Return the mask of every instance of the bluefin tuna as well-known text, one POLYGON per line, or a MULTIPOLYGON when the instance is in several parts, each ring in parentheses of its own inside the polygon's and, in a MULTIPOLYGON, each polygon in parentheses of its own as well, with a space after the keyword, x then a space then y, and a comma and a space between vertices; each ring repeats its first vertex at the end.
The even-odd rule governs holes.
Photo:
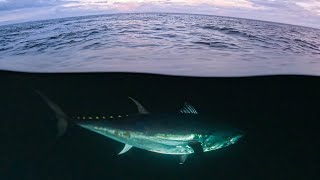
POLYGON ((202 118, 194 107, 186 102, 179 112, 175 113, 151 113, 136 100, 130 97, 129 97, 135 104, 138 110, 138 114, 113 116, 93 117, 86 118, 82 116, 70 118, 62 111, 60 107, 43 94, 39 92, 40 95, 53 111, 55 112, 57 120, 57 136, 62 136, 65 132, 70 122, 74 123, 86 129, 125 144, 124 148, 119 154, 123 154, 130 150, 133 147, 138 148, 157 153, 174 155, 178 155, 180 158, 180 164, 184 163, 189 155, 195 153, 200 154, 204 152, 212 151, 229 146, 236 143, 243 135, 243 133, 232 128, 228 128, 212 127, 205 123, 202 118))

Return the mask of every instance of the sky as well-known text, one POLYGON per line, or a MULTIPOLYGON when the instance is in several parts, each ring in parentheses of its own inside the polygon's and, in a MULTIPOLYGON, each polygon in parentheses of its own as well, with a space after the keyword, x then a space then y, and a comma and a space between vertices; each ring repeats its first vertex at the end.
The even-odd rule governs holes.
POLYGON ((187 13, 202 14, 236 17, 262 20, 313 27, 320 29, 320 0, 0 0, 0 25, 7 24, 47 19, 76 16, 92 15, 96 14, 121 13, 150 12, 187 13))

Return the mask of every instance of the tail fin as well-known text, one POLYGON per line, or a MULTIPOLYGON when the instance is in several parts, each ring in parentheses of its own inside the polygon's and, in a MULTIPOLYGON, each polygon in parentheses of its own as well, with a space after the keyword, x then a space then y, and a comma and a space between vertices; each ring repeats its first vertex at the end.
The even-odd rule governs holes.
POLYGON ((60 137, 64 135, 67 129, 68 125, 68 118, 66 114, 62 111, 60 107, 49 99, 49 98, 39 91, 36 91, 40 96, 48 105, 55 113, 57 120, 57 137, 60 137))

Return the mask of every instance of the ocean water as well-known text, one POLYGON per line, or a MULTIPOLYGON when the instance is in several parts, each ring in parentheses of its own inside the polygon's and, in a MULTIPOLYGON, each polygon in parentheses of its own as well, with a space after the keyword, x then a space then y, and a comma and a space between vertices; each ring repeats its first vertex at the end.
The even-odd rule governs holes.
POLYGON ((283 74, 320 75, 320 30, 304 27, 251 20, 212 16, 177 14, 116 14, 110 15, 79 17, 41 21, 10 25, 0 26, 0 69, 7 70, 35 72, 135 72, 195 76, 237 76, 283 74))
POLYGON ((319 166, 319 123, 320 81, 319 77, 299 76, 279 76, 224 78, 206 78, 186 77, 125 73, 33 74, 10 72, 0 72, 0 116, 0 179, 53 179, 76 180, 99 179, 196 179, 241 179, 245 180, 266 179, 317 179, 319 166), (235 127, 245 132, 244 138, 234 145, 214 151, 207 152, 202 155, 190 155, 184 165, 180 165, 177 156, 156 153, 134 148, 122 155, 117 155, 125 145, 77 126, 70 126, 63 137, 56 139, 56 119, 55 115, 34 90, 40 91, 61 107, 70 116, 112 116, 138 113, 136 107, 127 97, 134 97, 151 113, 177 113, 186 101, 197 109, 198 113, 210 117, 208 123, 218 120, 235 127))
POLYGON ((320 67, 320 34, 320 30, 303 27, 250 20, 211 16, 176 14, 122 14, 112 15, 78 17, 0 26, 0 179, 65 180, 108 179, 235 179, 239 180, 274 179, 318 179, 320 147, 318 141, 319 137, 320 67), (236 144, 214 151, 190 155, 185 164, 179 165, 179 157, 156 153, 134 148, 120 156, 116 155, 123 149, 123 144, 74 125, 69 126, 65 135, 57 139, 57 118, 53 112, 37 93, 38 90, 47 96, 69 116, 112 116, 138 113, 136 107, 127 97, 134 97, 151 113, 178 113, 185 102, 193 105, 200 114, 210 118, 203 120, 210 126, 216 121, 235 127, 245 133, 244 137, 236 144))

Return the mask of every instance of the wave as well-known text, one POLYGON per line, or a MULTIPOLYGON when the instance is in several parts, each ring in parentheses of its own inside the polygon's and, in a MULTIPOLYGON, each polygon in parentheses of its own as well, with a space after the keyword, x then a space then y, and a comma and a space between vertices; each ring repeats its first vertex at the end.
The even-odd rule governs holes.
POLYGON ((42 21, 12 25, 0 26, 0 68, 20 67, 19 69, 33 69, 44 62, 48 64, 47 71, 107 71, 111 70, 161 72, 168 72, 188 74, 200 74, 204 73, 215 74, 225 74, 230 73, 241 74, 300 73, 319 73, 316 67, 320 65, 318 61, 320 52, 320 30, 309 28, 256 21, 211 16, 191 15, 137 14, 120 14, 113 15, 81 17, 42 21), (67 61, 67 68, 65 63, 55 63, 67 61))

